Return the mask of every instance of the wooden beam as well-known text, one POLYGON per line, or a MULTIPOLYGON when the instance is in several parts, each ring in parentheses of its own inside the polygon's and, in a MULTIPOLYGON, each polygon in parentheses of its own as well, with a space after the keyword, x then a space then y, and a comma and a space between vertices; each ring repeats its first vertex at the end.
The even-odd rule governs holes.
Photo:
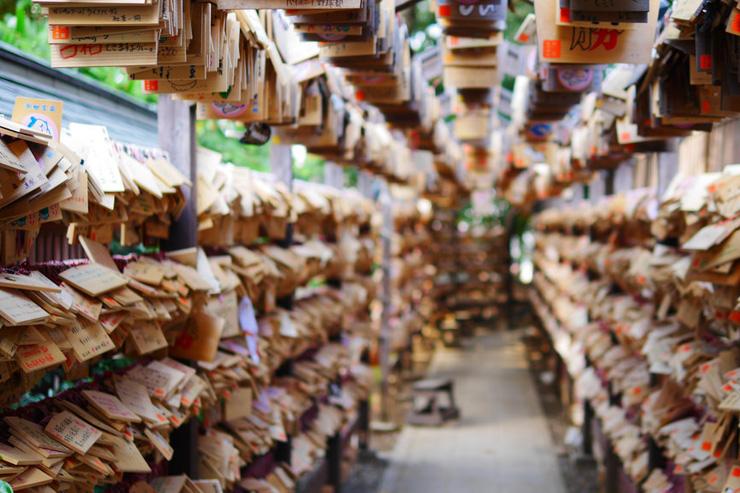
POLYGON ((399 12, 405 10, 414 6, 418 3, 419 3, 423 0, 396 0, 395 5, 395 12, 399 12))
MULTIPOLYGON (((179 218, 171 226, 169 239, 162 245, 164 250, 172 250, 192 247, 197 245, 197 212, 195 200, 196 196, 197 174, 195 124, 195 106, 185 102, 174 100, 168 95, 160 95, 158 101, 158 134, 160 147, 169 153, 170 160, 193 184, 192 189, 184 188, 186 206, 179 218)), ((186 474, 193 479, 197 479, 199 458, 198 447, 199 423, 197 419, 192 418, 172 433, 171 438, 174 454, 168 465, 168 474, 186 474)))
POLYGON ((181 215, 171 227, 169 240, 164 243, 163 247, 168 250, 180 249, 196 246, 197 242, 197 211, 195 202, 197 182, 196 142, 195 129, 195 106, 185 102, 172 99, 170 95, 160 95, 158 102, 158 130, 160 147, 169 153, 170 160, 193 184, 192 188, 184 188, 186 205, 181 215))

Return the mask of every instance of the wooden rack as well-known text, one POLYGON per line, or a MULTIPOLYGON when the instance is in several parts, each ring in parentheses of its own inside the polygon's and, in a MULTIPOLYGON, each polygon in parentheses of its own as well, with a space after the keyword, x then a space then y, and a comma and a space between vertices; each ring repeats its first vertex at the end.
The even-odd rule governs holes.
MULTIPOLYGON (((171 227, 169 240, 162 246, 165 251, 197 246, 197 217, 195 199, 197 195, 197 174, 195 122, 195 107, 185 102, 174 100, 170 96, 160 95, 156 108, 138 102, 95 83, 71 71, 53 69, 43 62, 28 56, 0 42, 0 113, 11 114, 13 99, 3 99, 2 95, 44 97, 63 101, 65 115, 69 120, 107 125, 112 138, 123 142, 147 146, 158 146, 169 153, 172 162, 193 184, 192 188, 185 190, 187 205, 181 216, 171 227)), ((326 455, 313 470, 299 480, 296 491, 302 493, 320 493, 325 485, 332 485, 334 493, 339 493, 344 479, 341 475, 344 452, 352 435, 359 434, 361 447, 366 447, 369 427, 369 404, 366 400, 359 403, 358 416, 355 421, 328 439, 326 455)), ((175 453, 168 465, 169 474, 186 474, 197 480, 199 420, 193 418, 173 432, 171 439, 175 453)), ((37 263, 53 260, 65 260, 85 257, 80 247, 69 246, 63 229, 56 230, 46 228, 39 238, 29 261, 37 263)), ((272 145, 270 162, 273 173, 291 189, 293 180, 290 146, 272 145)), ((338 187, 344 186, 342 169, 328 162, 327 184, 338 187)), ((289 438, 269 453, 274 455, 273 461, 290 461, 291 443, 289 438)), ((373 193, 372 179, 363 172, 361 176, 361 192, 367 196, 373 193)), ((285 247, 292 242, 292 232, 289 224, 285 247)), ((283 365, 290 372, 292 360, 283 365)), ((281 304, 290 306, 292 299, 286 299, 281 304)))

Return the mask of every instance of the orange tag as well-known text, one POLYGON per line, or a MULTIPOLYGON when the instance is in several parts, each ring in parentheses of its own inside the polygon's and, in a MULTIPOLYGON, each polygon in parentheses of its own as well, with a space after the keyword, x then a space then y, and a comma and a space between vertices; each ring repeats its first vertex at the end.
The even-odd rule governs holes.
POLYGON ((156 80, 144 80, 144 84, 143 84, 145 92, 146 91, 157 91, 158 89, 158 81, 156 80))
POLYGON ((441 17, 449 17, 451 14, 451 10, 450 5, 441 5, 439 6, 438 15, 441 17))
POLYGON ((712 56, 708 54, 704 54, 700 56, 699 61, 700 68, 703 70, 710 70, 712 67, 712 56))
POLYGON ((51 30, 52 40, 66 40, 70 39, 71 35, 69 26, 52 25, 51 30))
POLYGON ((519 37, 519 41, 522 43, 527 43, 529 40, 529 35, 526 33, 522 33, 519 37))
POLYGON ((561 52, 562 44, 561 40, 543 40, 543 58, 554 58, 556 59, 561 57, 561 52))

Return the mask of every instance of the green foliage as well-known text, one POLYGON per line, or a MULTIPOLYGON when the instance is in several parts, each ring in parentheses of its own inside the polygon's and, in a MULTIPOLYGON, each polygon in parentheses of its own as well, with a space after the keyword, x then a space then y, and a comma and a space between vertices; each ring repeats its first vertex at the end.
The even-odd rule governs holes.
POLYGON ((528 14, 534 12, 533 4, 524 0, 510 0, 510 2, 513 6, 513 12, 510 8, 507 18, 507 26, 504 32, 504 38, 510 41, 513 40, 516 33, 519 27, 528 14))
POLYGON ((225 120, 197 121, 196 128, 197 141, 199 145, 222 154, 223 161, 258 171, 269 172, 269 144, 259 146, 243 144, 236 138, 231 136, 231 134, 237 135, 245 130, 242 123, 225 120))
MULTIPOLYGON (((222 154, 224 162, 266 173, 270 170, 270 144, 259 146, 243 144, 236 138, 243 133, 245 127, 243 123, 226 120, 206 120, 197 122, 196 127, 197 141, 199 145, 222 154)), ((298 179, 306 181, 323 182, 325 160, 319 156, 305 153, 305 158, 300 162, 293 161, 293 176, 298 179)))
POLYGON ((143 102, 153 104, 157 102, 157 94, 146 94, 143 89, 143 85, 141 81, 130 80, 124 70, 114 67, 90 67, 77 69, 80 73, 98 81, 107 86, 125 93, 143 102))
MULTIPOLYGON (((50 49, 47 41, 48 21, 41 13, 40 8, 29 0, 18 0, 14 2, 7 0, 0 0, 0 40, 15 47, 24 52, 47 61, 50 59, 50 49)), ((145 103, 155 103, 157 99, 154 94, 145 94, 140 81, 132 81, 122 69, 111 67, 94 67, 77 69, 78 72, 103 84, 104 85, 123 92, 145 103)))
POLYGON ((429 0, 423 0, 415 5, 414 14, 414 24, 412 27, 411 32, 419 30, 426 30, 427 27, 436 22, 436 18, 430 7, 429 0))
POLYGON ((4 0, 0 5, 0 40, 16 47, 23 51, 47 60, 50 56, 50 51, 47 41, 47 20, 42 16, 38 7, 34 7, 31 0, 19 0, 15 3, 4 0))
POLYGON ((18 402, 12 405, 11 408, 16 409, 27 406, 33 403, 41 401, 47 398, 53 397, 65 391, 79 387, 82 384, 92 382, 95 377, 99 377, 104 375, 108 372, 114 372, 122 370, 131 366, 136 361, 126 356, 114 356, 116 357, 103 358, 93 364, 90 369, 89 376, 75 381, 67 380, 64 370, 60 367, 49 370, 44 375, 31 390, 22 395, 18 402))
POLYGON ((458 222, 468 223, 471 227, 481 225, 489 227, 497 225, 505 226, 507 217, 511 209, 510 203, 504 199, 496 197, 492 197, 493 207, 493 214, 485 216, 477 216, 473 210, 472 203, 470 203, 459 212, 458 222))
POLYGON ((429 34, 428 28, 436 23, 436 17, 431 9, 429 0, 423 0, 414 6, 411 22, 409 24, 409 30, 410 36, 422 36, 423 41, 420 45, 414 46, 412 45, 415 52, 421 52, 428 48, 437 44, 437 39, 432 38, 429 34))
POLYGON ((344 167, 345 183, 347 187, 358 187, 359 169, 355 166, 348 166, 344 167))
POLYGON ((293 163, 293 175, 296 179, 313 182, 323 182, 324 178, 325 160, 319 156, 308 153, 303 163, 293 163))

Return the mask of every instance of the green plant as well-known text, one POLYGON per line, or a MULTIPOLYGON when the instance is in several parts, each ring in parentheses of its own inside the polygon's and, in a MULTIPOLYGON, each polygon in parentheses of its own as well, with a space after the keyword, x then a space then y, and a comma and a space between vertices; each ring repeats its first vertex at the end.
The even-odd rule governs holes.
MULTIPOLYGON (((20 0, 13 2, 6 0, 0 0, 0 41, 4 42, 15 47, 24 52, 47 61, 50 60, 50 49, 47 39, 48 23, 46 18, 41 13, 39 6, 32 3, 32 0, 20 0)), ((130 80, 127 75, 122 69, 114 67, 92 67, 77 69, 78 72, 116 90, 123 92, 145 103, 155 103, 157 99, 156 95, 144 93, 141 82, 130 80)))
POLYGON ((316 182, 323 182, 324 176, 325 160, 319 156, 308 153, 302 163, 298 163, 294 162, 293 169, 293 176, 297 179, 316 182))
POLYGON ((47 41, 47 21, 41 14, 39 8, 34 6, 30 0, 19 0, 15 3, 5 0, 0 5, 0 40, 16 47, 23 51, 48 60, 51 55, 47 41))
POLYGON ((244 128, 243 123, 226 120, 207 120, 197 122, 196 127, 197 143, 206 148, 220 153, 224 162, 232 163, 237 166, 246 167, 258 171, 269 172, 269 157, 270 145, 258 146, 243 144, 237 139, 229 135, 243 132, 244 128))

